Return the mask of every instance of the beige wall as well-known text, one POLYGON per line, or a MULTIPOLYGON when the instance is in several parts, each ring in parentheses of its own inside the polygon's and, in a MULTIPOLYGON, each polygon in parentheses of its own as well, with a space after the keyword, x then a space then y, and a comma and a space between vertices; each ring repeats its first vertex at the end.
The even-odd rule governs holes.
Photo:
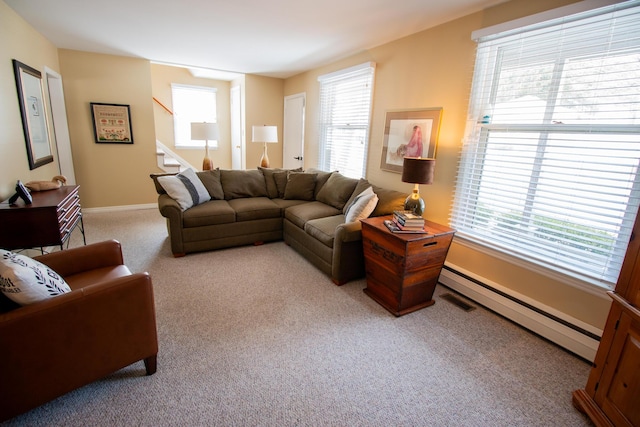
MULTIPOLYGON (((400 174, 380 170, 385 117, 388 110, 442 107, 443 111, 436 157, 437 161, 434 185, 420 187, 426 203, 426 218, 448 225, 455 187, 456 171, 464 130, 475 57, 475 44, 470 37, 472 31, 571 3, 572 1, 544 0, 533 2, 526 0, 515 0, 372 49, 323 67, 293 77, 285 81, 285 96, 306 91, 307 103, 305 135, 305 168, 317 166, 318 154, 317 104, 319 100, 317 76, 368 61, 374 61, 377 65, 376 70, 371 130, 367 163, 367 177, 371 182, 409 193, 412 186, 400 181, 400 174)), ((489 255, 484 251, 478 251, 454 242, 450 251, 447 261, 484 278, 511 289, 596 327, 603 327, 611 300, 603 294, 595 295, 489 255)))
MULTIPOLYGON (((226 81, 198 78, 193 76, 188 69, 177 67, 155 64, 151 64, 152 93, 154 97, 173 112, 171 88, 172 83, 216 88, 217 118, 220 134, 219 146, 217 150, 210 150, 210 157, 215 167, 226 169, 231 169, 231 152, 229 106, 230 102, 230 83, 226 81)), ((156 138, 190 163, 195 168, 199 170, 202 166, 202 161, 204 157, 204 149, 176 149, 173 128, 173 116, 154 101, 153 107, 154 109, 156 138)))
POLYGON ((278 125, 278 143, 269 143, 267 149, 271 167, 282 167, 282 133, 284 98, 284 81, 280 79, 251 75, 245 75, 245 107, 246 159, 246 168, 251 169, 259 166, 264 144, 252 142, 252 125, 278 125))
MULTIPOLYGON (((59 73, 58 52, 54 45, 37 32, 2 1, 0 1, 0 95, 0 163, 0 200, 4 200, 13 194, 16 180, 27 182, 33 180, 49 180, 54 176, 59 174, 58 156, 54 154, 54 162, 42 166, 33 170, 29 168, 25 139, 23 131, 12 62, 15 59, 39 71, 44 75, 44 66, 48 67, 59 73)), ((47 109, 49 128, 49 132, 52 136, 50 113, 47 109)), ((43 79, 43 87, 47 80, 43 79)))
POLYGON ((77 183, 81 185, 80 192, 83 207, 96 207, 119 206, 154 203, 157 199, 148 174, 156 170, 154 115, 152 96, 150 63, 146 60, 61 49, 59 54, 74 162, 77 183), (94 142, 90 102, 129 104, 134 144, 99 144, 94 142))

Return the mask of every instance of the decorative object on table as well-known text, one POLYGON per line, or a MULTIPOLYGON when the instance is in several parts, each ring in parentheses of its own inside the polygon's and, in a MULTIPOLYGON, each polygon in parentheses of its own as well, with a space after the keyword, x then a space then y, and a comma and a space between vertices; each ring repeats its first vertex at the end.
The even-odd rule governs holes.
POLYGON ((425 209, 425 201, 420 197, 419 190, 419 184, 432 184, 435 167, 435 159, 431 158, 417 158, 405 157, 403 162, 402 181, 414 184, 413 192, 409 195, 405 201, 404 208, 406 211, 410 211, 417 215, 422 216, 425 209))
POLYGON ((29 192, 25 187, 20 180, 17 180, 15 188, 16 192, 13 196, 8 199, 9 205, 14 205, 18 198, 21 198, 26 205, 32 204, 32 198, 29 192))
POLYGON ((252 128, 252 142, 264 143, 263 149, 263 153, 261 159, 260 166, 267 168, 269 167, 269 159, 267 153, 267 143, 278 143, 277 126, 269 126, 265 125, 261 126, 255 126, 255 124, 252 128))
POLYGON ((133 144, 133 138, 131 124, 130 105, 118 104, 94 103, 90 103, 92 117, 95 143, 110 143, 133 144))
POLYGON ((191 122, 191 139, 198 141, 205 140, 205 156, 203 160, 203 165, 202 167, 203 171, 213 170, 213 163, 209 156, 209 140, 214 142, 212 149, 216 150, 218 148, 219 132, 219 128, 217 123, 205 122, 191 122))
POLYGON ((53 177, 50 181, 29 181, 24 185, 31 191, 44 191, 58 189, 67 182, 66 176, 58 175, 53 177))
MULTIPOLYGON (((416 215, 413 211, 394 211, 392 220, 394 227, 400 231, 424 232, 425 219, 420 215, 416 215)), ((391 231, 398 232, 393 230, 391 231)))
POLYGON ((390 111, 386 113, 383 145, 380 169, 401 173, 403 169, 403 157, 415 157, 434 158, 436 154, 437 142, 442 108, 431 108, 429 109, 390 111))
POLYGON ((24 133, 26 145, 29 167, 32 170, 38 167, 53 161, 52 151, 49 138, 44 98, 41 75, 39 71, 20 62, 14 59, 13 64, 24 133))

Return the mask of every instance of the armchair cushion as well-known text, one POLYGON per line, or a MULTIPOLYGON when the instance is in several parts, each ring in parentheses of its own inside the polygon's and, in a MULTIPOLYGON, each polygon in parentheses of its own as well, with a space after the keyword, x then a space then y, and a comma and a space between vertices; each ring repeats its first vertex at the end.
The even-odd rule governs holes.
POLYGON ((0 250, 0 289, 4 295, 18 304, 25 305, 36 303, 71 291, 71 289, 64 279, 51 268, 29 257, 4 250, 0 250))

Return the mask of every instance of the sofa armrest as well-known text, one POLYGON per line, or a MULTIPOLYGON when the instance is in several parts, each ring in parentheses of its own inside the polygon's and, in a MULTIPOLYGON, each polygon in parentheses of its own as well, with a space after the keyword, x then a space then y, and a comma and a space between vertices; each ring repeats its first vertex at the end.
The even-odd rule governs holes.
POLYGON ((353 242, 362 240, 362 236, 361 231, 362 227, 360 221, 353 221, 355 222, 345 223, 340 225, 336 228, 335 235, 334 245, 338 242, 342 243, 347 242, 353 242))
POLYGON ((181 256, 185 254, 182 236, 183 220, 183 212, 177 201, 176 201, 166 194, 163 194, 158 196, 158 205, 161 215, 167 219, 169 236, 170 234, 171 249, 174 256, 181 256))
POLYGON ((121 245, 117 240, 109 240, 75 248, 54 252, 33 258, 48 266, 63 277, 68 276, 90 270, 124 264, 123 259, 121 245))
POLYGON ((97 283, 39 303, 21 307, 8 313, 0 314, 0 346, 3 350, 3 362, 0 367, 0 420, 14 416, 77 388, 94 381, 140 360, 150 361, 151 370, 147 369, 147 375, 155 372, 155 359, 158 349, 153 290, 150 276, 146 273, 137 273, 105 282, 97 283))

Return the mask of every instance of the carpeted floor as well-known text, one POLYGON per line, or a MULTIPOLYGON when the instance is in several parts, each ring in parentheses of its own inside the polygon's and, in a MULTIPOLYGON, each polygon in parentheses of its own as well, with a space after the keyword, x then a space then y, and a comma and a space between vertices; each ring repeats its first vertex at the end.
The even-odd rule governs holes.
MULTIPOLYGON (((85 223, 88 243, 115 237, 123 243, 125 260, 133 271, 150 271, 154 283, 160 349, 157 374, 146 378, 142 361, 10 421, 6 425, 52 426, 157 426, 168 425, 203 426, 589 426, 588 419, 571 406, 571 391, 585 386, 590 364, 480 307, 467 312, 439 296, 452 291, 438 285, 435 305, 397 319, 362 292, 367 283, 362 279, 339 287, 282 242, 189 255, 178 259, 171 257, 164 220, 155 209, 121 212, 85 213, 85 223)), ((82 244, 79 233, 75 232, 70 246, 82 244)))

